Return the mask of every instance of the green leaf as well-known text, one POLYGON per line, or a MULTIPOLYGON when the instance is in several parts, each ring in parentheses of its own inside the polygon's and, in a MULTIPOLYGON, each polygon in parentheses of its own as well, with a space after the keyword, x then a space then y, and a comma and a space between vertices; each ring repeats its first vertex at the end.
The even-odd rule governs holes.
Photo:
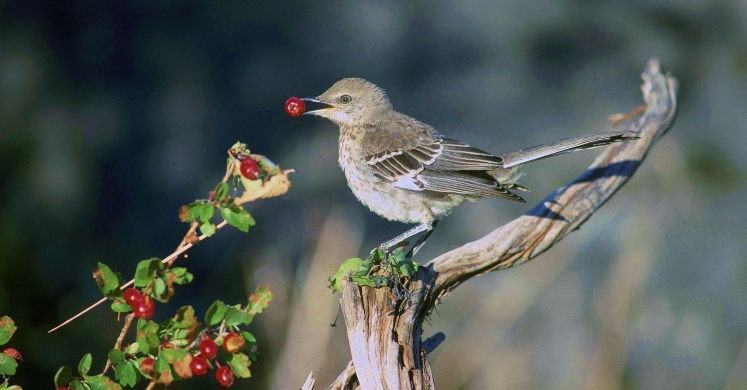
POLYGON ((239 353, 230 354, 221 349, 221 353, 226 362, 231 368, 235 375, 240 378, 247 378, 251 377, 251 373, 248 367, 251 365, 251 361, 247 355, 239 352, 239 353))
POLYGON ((373 260, 374 264, 378 264, 386 258, 386 253, 383 249, 379 248, 377 248, 370 254, 369 259, 373 260))
POLYGON ((112 310, 117 313, 121 313, 128 312, 132 311, 132 307, 123 301, 118 298, 117 298, 115 299, 114 299, 111 305, 112 310))
POLYGON ((81 360, 79 363, 78 367, 78 371, 80 375, 85 375, 90 369, 92 362, 92 355, 88 352, 81 360))
POLYGON ((14 358, 9 355, 4 354, 0 352, 0 375, 14 375, 16 372, 16 368, 18 364, 14 358))
POLYGON ((115 366, 115 379, 123 386, 128 386, 132 387, 136 384, 138 379, 138 375, 136 369, 128 362, 123 361, 119 363, 115 366))
POLYGON ((263 310, 269 306, 269 302, 273 299, 273 294, 269 287, 263 285, 259 285, 256 289, 254 293, 251 294, 249 298, 249 302, 247 306, 247 310, 249 314, 254 315, 261 313, 263 310))
POLYGON ((356 277, 354 276, 350 278, 355 283, 360 286, 367 286, 376 287, 377 283, 367 276, 361 277, 356 277))
POLYGON ((246 210, 232 203, 230 204, 220 206, 221 215, 226 222, 243 232, 248 232, 250 226, 255 226, 255 221, 246 210))
MULTIPOLYGON (((228 194, 229 190, 229 187, 227 183, 223 182, 221 182, 216 186, 215 191, 214 200, 218 201, 219 202, 223 201, 228 194)), ((207 219, 202 219, 205 220, 207 219)))
POLYGON ((140 352, 147 354, 155 350, 160 344, 160 340, 157 333, 159 325, 152 321, 139 320, 138 323, 136 338, 140 352))
POLYGON ((192 203, 188 205, 188 210, 187 217, 185 222, 191 222, 196 220, 205 221, 209 220, 212 216, 214 212, 214 206, 211 204, 201 200, 192 203))
POLYGON ((159 300, 167 300, 169 297, 167 293, 166 283, 162 277, 156 277, 152 286, 153 287, 153 291, 159 300))
POLYGON ((372 258, 368 258, 360 264, 360 265, 353 275, 353 277, 363 277, 367 276, 374 264, 374 260, 372 258))
POLYGON ((86 390, 86 388, 81 383, 79 379, 75 378, 71 381, 68 383, 69 390, 86 390))
POLYGON ((165 349, 160 351, 159 357, 165 360, 167 363, 172 364, 179 360, 183 360, 188 353, 185 349, 165 349))
POLYGON ((363 262, 363 260, 359 258, 352 258, 345 261, 339 268, 336 273, 334 277, 329 279, 330 287, 335 291, 341 291, 342 287, 342 278, 347 275, 352 271, 357 271, 363 262))
POLYGON ((216 225, 209 221, 204 221, 206 222, 201 223, 199 227, 200 232, 206 236, 209 237, 215 234, 215 233, 217 229, 216 225))
POLYGON ((254 317, 253 315, 244 310, 234 307, 229 307, 225 317, 227 327, 238 325, 247 325, 251 323, 254 317))
POLYGON ((188 305, 182 307, 178 309, 176 314, 171 320, 171 322, 167 328, 168 330, 175 329, 195 329, 195 332, 199 332, 200 328, 200 324, 195 316, 195 312, 192 306, 188 305))
POLYGON ((14 322, 11 318, 7 316, 3 316, 0 320, 0 345, 4 345, 8 342, 15 332, 17 328, 14 323, 14 322))
POLYGON ((130 355, 137 353, 139 349, 139 346, 137 342, 135 342, 131 344, 124 350, 125 354, 130 355))
POLYGON ((247 350, 252 361, 256 361, 257 357, 257 353, 255 352, 257 348, 257 344, 256 339, 253 334, 245 331, 241 331, 240 334, 245 338, 246 344, 245 349, 247 350))
POLYGON ((62 366, 55 375, 54 379, 55 387, 59 388, 62 387, 66 387, 73 378, 73 373, 71 368, 67 366, 62 366))
POLYGON ((226 305, 220 300, 216 300, 208 309, 205 315, 205 321, 208 326, 212 326, 217 324, 221 322, 225 317, 227 309, 226 305))
POLYGON ((186 268, 182 267, 173 267, 164 273, 165 280, 168 280, 173 277, 176 284, 183 285, 190 283, 193 279, 193 274, 189 273, 186 268))
POLYGON ((160 329, 169 334, 172 343, 181 340, 193 340, 203 327, 195 316, 195 310, 190 306, 184 306, 178 310, 175 316, 171 319, 161 324, 160 329))
POLYGON ((113 363, 118 363, 124 360, 125 356, 124 352, 118 349, 113 349, 107 354, 107 358, 113 363))
POLYGON ((213 216, 215 211, 215 207, 211 204, 210 203, 207 207, 203 207, 202 212, 200 216, 200 220, 203 221, 209 221, 212 217, 213 216))
POLYGON ((135 274, 135 283, 134 281, 136 287, 145 287, 156 274, 157 272, 162 270, 164 266, 158 258, 152 258, 147 260, 144 260, 138 263, 135 274))
POLYGON ((98 265, 98 269, 93 272, 93 276, 96 281, 99 288, 106 296, 116 291, 119 285, 119 279, 117 274, 104 264, 99 262, 98 265))
POLYGON ((96 376, 84 376, 86 383, 90 386, 91 390, 120 390, 123 388, 110 378, 102 375, 96 376))
POLYGON ((399 248, 395 249, 395 250, 391 255, 389 258, 389 262, 394 265, 404 263, 407 259, 403 248, 399 248))
POLYGON ((164 359, 156 358, 154 364, 154 371, 153 376, 159 379, 164 382, 170 382, 174 380, 174 376, 172 372, 171 368, 168 362, 164 359))

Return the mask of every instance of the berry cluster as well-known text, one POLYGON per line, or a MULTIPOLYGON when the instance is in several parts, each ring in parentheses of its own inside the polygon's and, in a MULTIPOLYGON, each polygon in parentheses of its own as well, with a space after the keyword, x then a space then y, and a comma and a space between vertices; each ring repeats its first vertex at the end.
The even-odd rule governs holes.
POLYGON ((155 307, 153 299, 149 295, 145 295, 135 288, 129 288, 123 292, 123 298, 127 304, 132 307, 134 316, 137 318, 146 320, 152 318, 155 307))
MULTIPOLYGON (((192 354, 189 366, 190 370, 193 375, 198 376, 206 375, 211 366, 209 361, 216 358, 219 348, 216 342, 208 336, 204 336, 198 345, 199 356, 192 354)), ((232 354, 238 353, 243 350, 246 344, 244 337, 237 333, 231 332, 226 335, 223 339, 223 348, 227 353, 232 354)), ((232 369, 227 365, 222 366, 218 365, 215 375, 217 381, 221 387, 231 387, 235 379, 235 375, 232 369)), ((147 375, 152 375, 155 368, 155 360, 150 357, 143 359, 140 365, 140 370, 147 375)))
MULTIPOLYGON (((11 376, 15 374, 18 363, 23 360, 21 353, 14 348, 4 348, 0 354, 0 389, 21 389, 21 386, 12 386, 8 383, 11 376)), ((17 328, 13 320, 9 316, 0 317, 0 346, 1 346, 7 343, 13 335, 17 328)))

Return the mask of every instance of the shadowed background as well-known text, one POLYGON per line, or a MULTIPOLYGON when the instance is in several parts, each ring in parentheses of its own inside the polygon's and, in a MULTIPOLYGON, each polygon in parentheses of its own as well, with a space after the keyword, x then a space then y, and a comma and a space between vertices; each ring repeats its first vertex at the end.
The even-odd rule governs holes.
MULTIPOLYGON (((639 75, 649 57, 655 57, 680 80, 680 112, 672 130, 658 143, 632 180, 582 228, 539 258, 517 268, 475 278, 449 295, 423 328, 427 335, 444 330, 447 339, 431 356, 437 385, 442 389, 565 388, 606 389, 747 388, 747 240, 747 158, 747 12, 742 1, 637 1, 625 5, 612 0, 368 2, 268 1, 0 1, 0 314, 13 317, 20 329, 9 343, 25 356, 11 383, 30 389, 51 388, 54 371, 63 364, 74 366, 86 351, 94 354, 94 371, 99 371, 122 326, 105 305, 50 336, 45 332, 100 297, 91 273, 99 260, 130 276, 138 260, 171 253, 187 229, 175 216, 180 205, 205 196, 223 175, 226 149, 238 139, 287 168, 296 168, 289 195, 247 206, 259 224, 247 234, 226 228, 179 261, 197 276, 170 304, 157 306, 156 320, 167 318, 181 305, 192 303, 201 314, 214 299, 242 303, 260 282, 277 294, 269 309, 252 324, 262 352, 251 379, 238 381, 234 388, 297 389, 311 370, 325 387, 350 360, 344 326, 332 328, 338 300, 325 285, 339 264, 406 230, 407 226, 382 220, 355 200, 337 164, 337 127, 319 118, 285 116, 282 105, 289 96, 316 96, 342 77, 363 77, 386 89, 396 109, 432 125, 446 135, 496 153, 610 128, 605 116, 630 110, 641 103, 639 75)), ((446 219, 416 259, 421 262, 477 238, 526 211, 548 193, 578 175, 593 160, 596 150, 526 165, 529 206, 491 199, 463 206, 446 219)), ((211 377, 174 384, 173 389, 215 388, 211 377)))

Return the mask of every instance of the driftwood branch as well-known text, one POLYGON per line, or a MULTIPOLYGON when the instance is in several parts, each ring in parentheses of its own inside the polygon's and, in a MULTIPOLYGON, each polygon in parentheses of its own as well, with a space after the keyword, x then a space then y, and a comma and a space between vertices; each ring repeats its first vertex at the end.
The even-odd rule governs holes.
MULTIPOLYGON (((446 293, 478 274, 508 268, 535 258, 581 225, 619 189, 634 173, 654 143, 672 125, 677 107, 677 82, 675 78, 662 74, 658 61, 650 59, 642 76, 644 82, 642 88, 645 110, 634 111, 637 116, 630 125, 630 129, 640 133, 640 139, 608 147, 581 176, 555 191, 524 215, 499 228, 482 238, 444 254, 429 262, 406 284, 412 296, 408 299, 397 300, 389 288, 360 287, 349 281, 343 281, 342 305, 353 360, 328 389, 352 389, 358 386, 363 389, 431 389, 435 387, 427 356, 445 337, 440 333, 421 343, 421 326, 424 319, 446 293)), ((304 389, 311 389, 313 385, 312 375, 304 389)))

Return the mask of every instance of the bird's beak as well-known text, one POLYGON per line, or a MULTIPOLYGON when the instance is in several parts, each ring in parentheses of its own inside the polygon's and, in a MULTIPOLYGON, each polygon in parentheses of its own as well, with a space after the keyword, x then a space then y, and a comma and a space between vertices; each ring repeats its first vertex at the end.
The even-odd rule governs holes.
POLYGON ((318 103, 327 106, 325 107, 314 110, 304 112, 302 115, 308 115, 306 114, 316 115, 320 115, 321 112, 331 110, 338 109, 335 105, 328 103, 322 100, 318 97, 305 97, 300 99, 306 102, 318 103))

